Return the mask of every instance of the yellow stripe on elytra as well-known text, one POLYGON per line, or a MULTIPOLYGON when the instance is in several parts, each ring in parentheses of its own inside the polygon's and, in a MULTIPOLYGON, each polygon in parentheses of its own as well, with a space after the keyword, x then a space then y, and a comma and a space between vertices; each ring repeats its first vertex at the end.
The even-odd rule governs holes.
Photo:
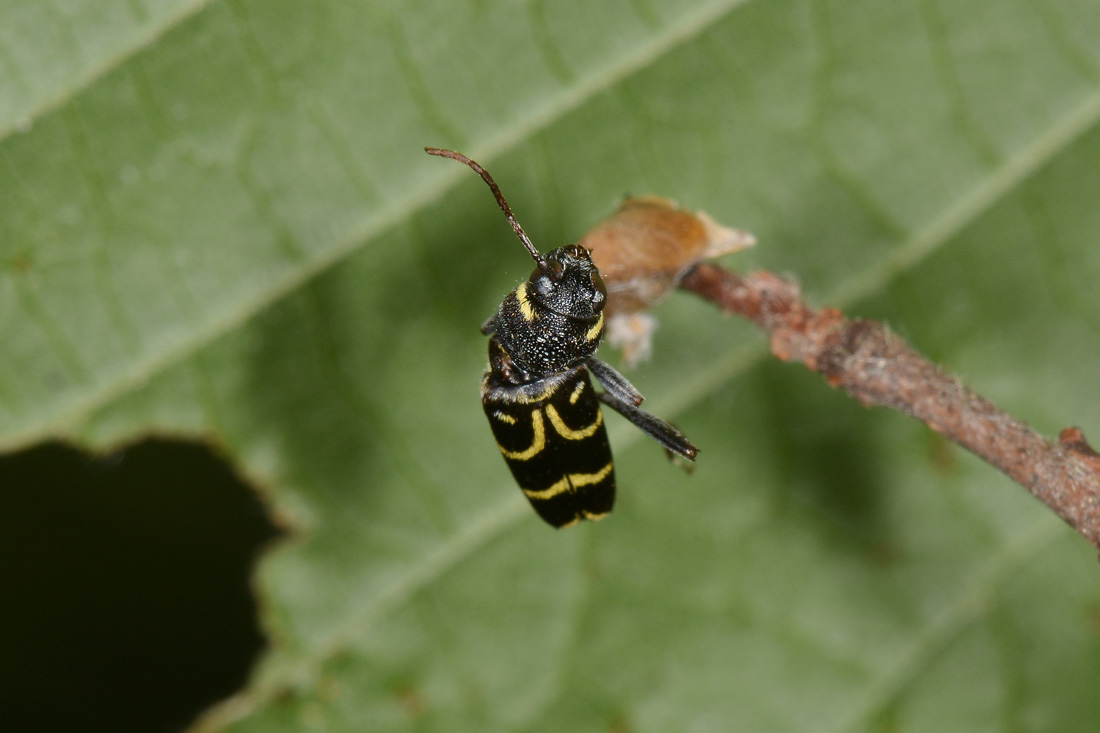
POLYGON ((542 500, 550 499, 560 494, 583 486, 597 484, 611 473, 613 465, 610 461, 605 467, 596 473, 584 474, 569 474, 546 489, 540 490, 523 489, 524 493, 531 499, 542 500))
POLYGON ((528 299, 527 292, 527 283, 522 283, 515 291, 521 314, 525 321, 529 322, 533 321, 536 317, 528 299))
POLYGON ((531 389, 541 384, 537 382, 532 385, 527 385, 516 388, 514 392, 508 393, 506 398, 493 397, 500 401, 506 400, 511 402, 523 404, 530 404, 541 403, 552 397, 561 386, 562 382, 560 380, 551 382, 541 389, 531 389))
POLYGON ((501 403, 510 405, 519 404, 539 404, 546 401, 568 382, 570 374, 565 372, 549 376, 544 379, 525 385, 507 388, 490 388, 488 384, 491 372, 486 374, 482 384, 482 395, 486 403, 501 403))
POLYGON ((596 340, 601 334, 604 324, 604 314, 601 312, 597 321, 585 334, 585 339, 589 342, 596 340))
POLYGON ((553 405, 547 405, 545 409, 548 417, 555 430, 563 437, 569 440, 581 440, 589 437, 593 435, 602 423, 602 411, 597 411, 597 416, 594 422, 585 428, 578 430, 570 429, 564 422, 553 405))
POLYGON ((593 521, 598 521, 606 518, 609 514, 609 512, 595 513, 583 510, 572 519, 563 524, 557 525, 558 530, 574 526, 580 523, 582 518, 593 521))
POLYGON ((533 457, 542 451, 546 446, 545 431, 541 411, 536 409, 532 411, 531 419, 534 434, 531 446, 527 450, 514 452, 509 451, 498 445, 505 458, 512 460, 527 460, 533 457))
POLYGON ((510 425, 514 425, 516 423, 516 419, 512 416, 506 413, 502 412, 498 410, 493 412, 493 416, 500 421, 510 425))
POLYGON ((580 396, 583 392, 586 386, 586 380, 580 379, 569 398, 569 402, 572 404, 576 404, 580 396))

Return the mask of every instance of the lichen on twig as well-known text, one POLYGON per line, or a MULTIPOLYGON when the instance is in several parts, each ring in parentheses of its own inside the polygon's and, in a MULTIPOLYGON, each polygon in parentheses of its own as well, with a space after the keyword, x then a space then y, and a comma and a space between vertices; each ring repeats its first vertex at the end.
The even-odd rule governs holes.
POLYGON ((761 326, 768 333, 772 354, 785 361, 800 361, 867 406, 883 406, 911 415, 986 461, 1030 491, 1100 551, 1100 457, 1077 428, 1065 428, 1055 444, 978 394, 913 349, 904 340, 876 321, 849 319, 836 309, 813 310, 802 299, 796 284, 765 271, 742 275, 705 262, 693 268, 680 281, 678 286, 716 304, 723 312, 740 315, 761 326))

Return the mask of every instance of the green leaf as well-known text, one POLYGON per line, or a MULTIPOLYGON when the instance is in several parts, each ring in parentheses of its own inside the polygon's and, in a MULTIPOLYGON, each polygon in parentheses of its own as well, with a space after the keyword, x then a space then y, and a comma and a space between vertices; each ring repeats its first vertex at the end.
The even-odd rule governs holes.
POLYGON ((476 328, 531 266, 481 183, 467 168, 422 154, 423 145, 455 146, 490 167, 527 230, 544 249, 578 238, 627 192, 663 194, 756 234, 761 244, 729 265, 792 273, 815 301, 883 320, 974 387, 1049 435, 1070 423, 1099 436, 1100 252, 1100 8, 1091 0, 645 2, 307 3, 293 0, 130 3, 64 4, 6 0, 0 49, 0 444, 13 449, 55 435, 102 447, 152 431, 210 438, 255 482, 297 538, 265 555, 259 579, 272 646, 245 690, 204 722, 228 730, 444 730, 1092 731, 1100 714, 1100 589, 1094 552, 1025 491, 903 416, 861 408, 802 369, 771 361, 759 334, 683 294, 661 306, 655 361, 630 374, 653 412, 674 420, 703 450, 693 476, 682 475, 645 436, 610 416, 621 498, 608 521, 555 533, 530 512, 497 454, 477 400, 486 344, 476 328))

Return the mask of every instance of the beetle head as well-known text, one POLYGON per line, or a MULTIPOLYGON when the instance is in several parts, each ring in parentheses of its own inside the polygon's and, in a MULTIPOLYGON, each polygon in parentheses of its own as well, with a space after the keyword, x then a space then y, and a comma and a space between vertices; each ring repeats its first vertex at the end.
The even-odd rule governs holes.
POLYGON ((607 293, 602 277, 593 262, 587 249, 575 244, 558 247, 544 256, 545 266, 537 267, 530 276, 528 292, 537 302, 558 314, 584 321, 595 319, 606 305, 607 293))

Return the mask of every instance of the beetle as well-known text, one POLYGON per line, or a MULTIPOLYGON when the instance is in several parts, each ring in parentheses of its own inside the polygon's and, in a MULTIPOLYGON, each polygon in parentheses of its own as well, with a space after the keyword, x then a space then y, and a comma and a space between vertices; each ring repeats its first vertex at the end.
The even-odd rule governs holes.
POLYGON ((427 154, 453 159, 470 167, 488 184, 512 228, 536 265, 529 278, 510 292, 480 330, 489 337, 489 367, 480 386, 483 407, 499 449, 521 490, 540 517, 556 528, 572 526, 583 520, 600 520, 611 511, 615 497, 614 465, 600 403, 613 408, 671 452, 693 462, 699 449, 673 426, 639 407, 644 398, 620 372, 594 356, 603 335, 607 289, 587 249, 577 244, 564 245, 542 255, 521 227, 491 175, 475 161, 455 151, 425 147, 427 154), (589 375, 594 375, 605 391, 596 392, 589 375))

